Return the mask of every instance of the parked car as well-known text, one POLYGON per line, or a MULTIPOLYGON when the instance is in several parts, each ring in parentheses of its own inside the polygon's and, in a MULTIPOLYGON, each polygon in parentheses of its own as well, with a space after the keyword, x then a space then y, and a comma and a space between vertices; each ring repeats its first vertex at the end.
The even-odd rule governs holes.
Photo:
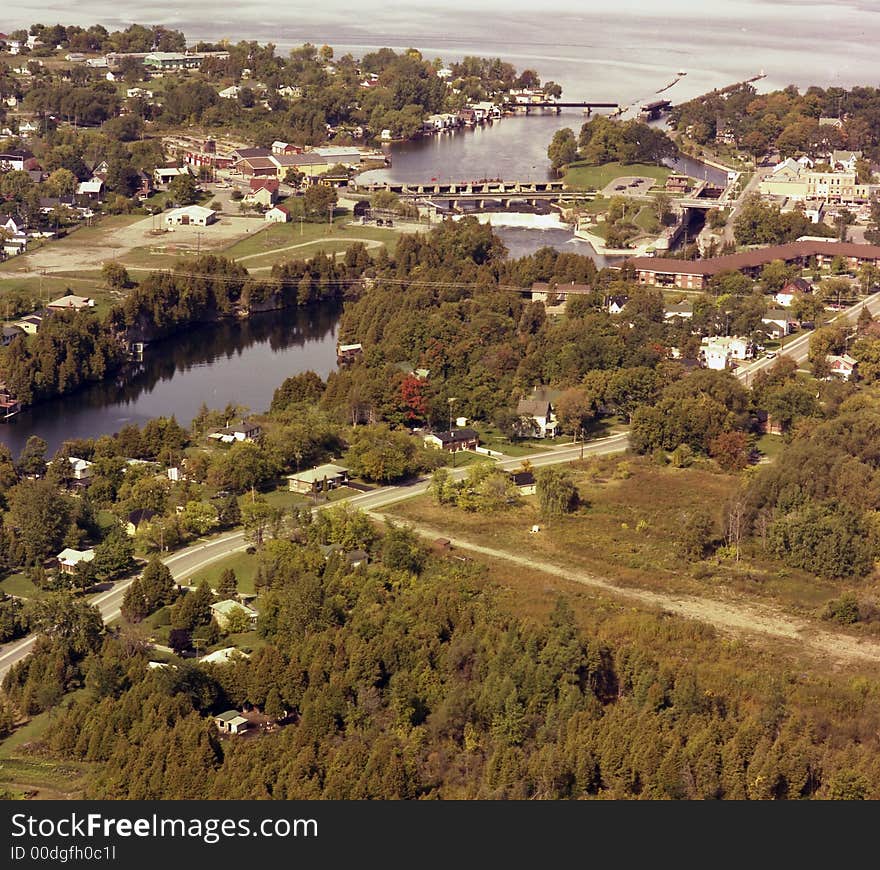
POLYGON ((776 357, 777 353, 773 351, 770 351, 766 352, 765 357, 768 359, 772 359, 776 357))

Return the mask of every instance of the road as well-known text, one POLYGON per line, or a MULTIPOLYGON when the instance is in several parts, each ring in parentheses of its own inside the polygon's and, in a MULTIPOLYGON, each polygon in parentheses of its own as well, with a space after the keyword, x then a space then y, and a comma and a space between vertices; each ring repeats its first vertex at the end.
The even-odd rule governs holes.
MULTIPOLYGON (((880 314, 880 292, 871 295, 854 305, 840 312, 829 321, 829 325, 844 325, 855 324, 862 309, 866 307, 872 315, 880 314)), ((808 331, 790 341, 777 353, 777 357, 786 356, 791 358, 800 365, 808 358, 810 340, 814 331, 808 331)), ((757 373, 773 365, 776 360, 763 357, 745 365, 738 367, 735 371, 735 375, 747 386, 751 385, 754 377, 757 373)))
MULTIPOLYGON (((169 556, 164 561, 169 567, 175 580, 182 581, 210 564, 248 547, 243 531, 234 531, 206 542, 193 545, 169 556)), ((583 456, 598 455, 624 451, 628 445, 628 433, 624 432, 591 442, 553 449, 527 457, 534 468, 574 461, 583 456)), ((426 492, 430 478, 423 477, 401 485, 388 486, 349 497, 344 502, 365 510, 373 510, 426 492)), ((99 608, 104 621, 108 624, 119 617, 121 604, 126 590, 133 581, 133 577, 118 581, 111 589, 90 598, 90 602, 99 608)), ((36 634, 0 647, 0 681, 11 667, 28 655, 36 639, 36 634)), ((519 467, 525 456, 498 461, 498 467, 509 470, 519 467)), ((467 474, 468 466, 452 469, 454 479, 461 479, 467 474)))
POLYGON ((758 185, 763 178, 771 172, 772 168, 763 167, 757 169, 741 192, 738 198, 734 201, 733 208, 724 227, 722 237, 724 243, 735 244, 734 226, 735 221, 738 216, 748 197, 757 190, 758 185))

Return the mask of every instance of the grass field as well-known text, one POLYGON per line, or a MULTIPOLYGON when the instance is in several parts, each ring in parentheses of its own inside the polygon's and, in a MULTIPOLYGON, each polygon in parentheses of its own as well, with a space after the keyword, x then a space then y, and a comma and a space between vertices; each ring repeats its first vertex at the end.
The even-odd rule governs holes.
POLYGON ((615 162, 599 165, 591 165, 579 161, 569 165, 566 171, 564 179, 566 186, 571 189, 600 190, 616 178, 626 176, 642 176, 664 181, 672 171, 667 167, 650 164, 623 164, 615 162))
POLYGON ((235 571, 238 582, 238 591, 245 594, 253 594, 255 590, 253 582, 258 562, 257 556, 242 551, 231 555, 224 559, 218 561, 193 575, 186 580, 188 584, 196 585, 205 579, 212 587, 216 587, 223 571, 229 568, 235 571))
MULTIPOLYGON (((15 797, 29 797, 43 799, 73 799, 81 797, 90 765, 76 762, 62 761, 43 755, 29 753, 30 745, 41 739, 51 723, 58 716, 58 710, 53 710, 35 716, 23 724, 18 726, 10 736, 0 743, 0 792, 5 790, 15 797)), ((62 707, 70 704, 86 690, 79 690, 66 696, 62 702, 62 707)))
POLYGON ((43 591, 38 588, 29 580, 25 574, 19 573, 11 575, 0 581, 0 592, 11 595, 23 598, 36 598, 44 595, 43 591))
POLYGON ((785 566, 764 554, 756 543, 743 548, 741 561, 713 559, 690 564, 682 561, 675 546, 683 514, 700 504, 708 506, 715 516, 717 531, 720 539, 723 505, 738 486, 738 478, 699 468, 679 469, 655 466, 645 459, 609 457, 571 464, 585 505, 574 515, 546 523, 539 515, 535 497, 526 498, 522 506, 489 514, 469 513, 450 507, 435 505, 427 495, 418 497, 389 508, 388 513, 448 535, 575 570, 586 571, 621 584, 671 593, 774 600, 801 616, 813 616, 831 598, 837 596, 845 586, 785 566), (541 535, 528 534, 534 523, 542 525, 541 535))

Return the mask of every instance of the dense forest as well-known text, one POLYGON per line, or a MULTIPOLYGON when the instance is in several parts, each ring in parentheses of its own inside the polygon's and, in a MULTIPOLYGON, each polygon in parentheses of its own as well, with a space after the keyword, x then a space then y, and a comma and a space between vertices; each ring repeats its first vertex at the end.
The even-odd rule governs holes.
POLYGON ((481 580, 481 569, 427 557, 405 530, 389 529, 383 541, 371 544, 379 561, 367 571, 355 571, 311 553, 311 545, 280 544, 265 556, 273 581, 259 627, 268 644, 246 659, 218 666, 182 663, 170 669, 147 670, 145 650, 128 630, 103 635, 82 607, 5 680, 4 688, 15 704, 37 706, 57 698, 59 674, 65 687, 85 686, 74 703, 56 716, 44 741, 45 751, 97 763, 87 796, 112 799, 511 798, 876 798, 878 697, 872 690, 766 667, 757 654, 719 642, 713 631, 694 624, 612 611, 593 611, 583 628, 561 598, 547 619, 515 616, 481 580), (247 738, 219 740, 210 715, 247 703, 258 705, 281 729, 247 738))

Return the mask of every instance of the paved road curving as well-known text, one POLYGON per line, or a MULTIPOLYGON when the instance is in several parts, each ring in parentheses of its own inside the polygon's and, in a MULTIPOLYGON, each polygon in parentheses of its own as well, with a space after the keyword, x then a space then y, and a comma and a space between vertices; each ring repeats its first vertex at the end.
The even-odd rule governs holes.
MULTIPOLYGON (((241 530, 221 535, 208 541, 200 542, 171 555, 164 560, 176 580, 184 580, 208 565, 244 549, 249 546, 241 530)), ((583 455, 615 453, 625 450, 628 445, 628 433, 624 432, 591 442, 551 449, 528 458, 533 468, 573 461, 583 455)), ((424 477, 401 485, 388 486, 351 496, 343 501, 365 510, 373 510, 424 493, 430 480, 424 477)), ((104 619, 108 623, 118 618, 123 597, 134 578, 130 578, 117 582, 111 589, 90 598, 90 602, 99 608, 104 619)), ((28 655, 36 639, 35 634, 0 648, 0 680, 14 664, 28 655)), ((499 461, 498 467, 511 470, 522 464, 522 458, 499 461)), ((466 475, 467 467, 452 469, 453 478, 460 479, 466 475)))

